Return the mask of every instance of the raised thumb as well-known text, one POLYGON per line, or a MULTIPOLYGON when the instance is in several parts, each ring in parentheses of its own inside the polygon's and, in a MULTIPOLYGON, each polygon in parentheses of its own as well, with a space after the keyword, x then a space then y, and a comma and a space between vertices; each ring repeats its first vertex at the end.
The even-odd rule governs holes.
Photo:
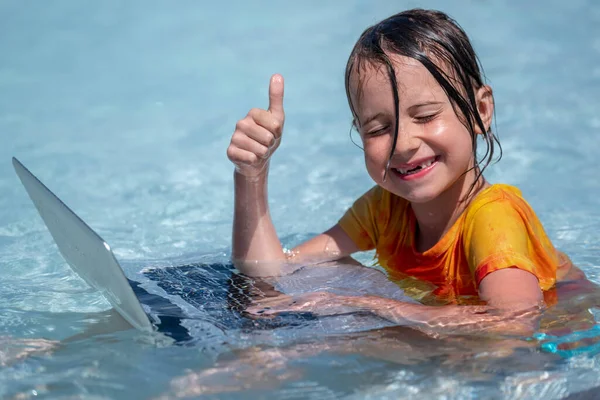
POLYGON ((268 111, 274 115, 283 119, 284 117, 283 99, 284 95, 284 81, 283 77, 279 74, 274 74, 271 78, 269 88, 269 106, 268 111))

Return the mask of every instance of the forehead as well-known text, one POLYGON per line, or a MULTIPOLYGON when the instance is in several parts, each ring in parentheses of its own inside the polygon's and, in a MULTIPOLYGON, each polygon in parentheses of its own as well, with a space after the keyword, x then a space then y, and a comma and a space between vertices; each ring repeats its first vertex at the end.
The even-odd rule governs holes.
MULTIPOLYGON (((428 70, 418 61, 408 57, 391 54, 388 56, 394 68, 399 97, 406 106, 419 101, 443 101, 446 97, 445 92, 428 70)), ((393 105, 393 97, 388 69, 385 64, 362 61, 358 67, 353 69, 350 79, 350 91, 351 99, 357 111, 365 107, 371 108, 376 107, 385 103, 393 105)))

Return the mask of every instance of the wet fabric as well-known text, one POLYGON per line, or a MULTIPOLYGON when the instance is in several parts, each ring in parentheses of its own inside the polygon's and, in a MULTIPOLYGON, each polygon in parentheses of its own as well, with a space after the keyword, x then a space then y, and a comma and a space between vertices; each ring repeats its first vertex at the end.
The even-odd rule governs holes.
POLYGON ((357 200, 338 222, 361 250, 376 250, 376 262, 388 272, 391 279, 399 284, 407 294, 423 301, 433 301, 466 303, 478 301, 478 285, 485 276, 497 270, 514 267, 530 272, 538 278, 541 290, 547 291, 553 287, 559 274, 570 266, 570 262, 566 256, 556 250, 535 213, 517 188, 509 185, 497 184, 480 191, 444 236, 429 250, 418 252, 415 246, 416 219, 409 202, 377 186, 370 190, 357 200))

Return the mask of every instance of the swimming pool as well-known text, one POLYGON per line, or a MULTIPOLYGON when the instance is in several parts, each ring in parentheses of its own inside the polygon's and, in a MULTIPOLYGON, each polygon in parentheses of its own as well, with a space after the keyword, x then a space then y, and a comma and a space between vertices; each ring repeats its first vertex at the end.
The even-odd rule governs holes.
POLYGON ((600 181, 594 167, 600 139, 600 6, 590 1, 534 1, 512 6, 500 1, 365 1, 285 3, 233 1, 208 5, 188 0, 172 4, 145 1, 86 3, 65 0, 29 7, 20 1, 0 0, 0 256, 0 366, 0 398, 162 398, 185 397, 243 398, 266 396, 280 398, 396 398, 418 396, 429 398, 558 398, 600 386, 600 359, 592 352, 565 358, 539 351, 530 343, 453 336, 434 340, 404 328, 363 332, 353 323, 288 316, 277 321, 247 321, 228 308, 229 254, 232 211, 232 167, 224 154, 236 121, 252 107, 267 105, 267 83, 272 72, 286 76, 286 128, 281 148, 273 158, 270 180, 271 213, 285 245, 290 246, 332 225, 353 200, 370 186, 360 152, 347 137, 350 123, 343 86, 345 60, 355 40, 366 26, 402 9, 417 6, 440 8, 456 18, 472 38, 497 99, 496 125, 505 152, 503 160, 487 173, 489 179, 518 185, 536 210, 554 241, 596 282, 600 282, 600 181), (69 271, 11 168, 10 157, 16 155, 112 245, 129 278, 186 309, 193 341, 179 346, 131 331, 72 341, 52 350, 15 361, 16 353, 31 345, 16 338, 59 340, 82 332, 94 314, 108 310, 108 303, 69 271), (198 267, 170 268, 197 263, 198 267))

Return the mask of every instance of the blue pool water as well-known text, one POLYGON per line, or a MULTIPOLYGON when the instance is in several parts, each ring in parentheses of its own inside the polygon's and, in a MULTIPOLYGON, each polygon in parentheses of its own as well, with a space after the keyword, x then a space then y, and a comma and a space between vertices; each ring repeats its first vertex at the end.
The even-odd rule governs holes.
MULTIPOLYGON (((240 314, 230 289, 239 287, 228 265, 232 211, 232 167, 224 155, 235 123, 252 107, 266 107, 268 78, 275 71, 286 76, 286 125, 282 145, 273 158, 270 179, 271 212, 284 245, 291 246, 331 226, 356 197, 372 185, 362 165, 362 154, 347 137, 350 121, 343 86, 344 61, 363 28, 402 9, 418 6, 443 9, 457 19, 471 36, 496 97, 496 129, 504 146, 504 157, 487 175, 491 181, 518 185, 539 214, 557 247, 564 249, 595 283, 600 283, 600 183, 595 165, 600 141, 600 6, 592 0, 508 2, 500 1, 373 1, 369 0, 280 2, 274 1, 182 2, 130 1, 77 2, 72 0, 32 3, 0 0, 0 355, 0 397, 5 398, 248 398, 445 398, 563 398, 600 387, 600 358, 593 349, 565 357, 544 351, 534 342, 451 336, 433 339, 406 328, 383 328, 387 324, 364 316, 325 318, 287 315, 271 321, 253 321, 240 314), (57 345, 52 343, 81 333, 106 316, 109 304, 67 268, 11 167, 10 156, 17 156, 111 245, 130 278, 183 311, 165 332, 183 326, 192 339, 175 344, 163 337, 130 331, 76 339, 57 345), (20 354, 38 349, 27 358, 20 354)), ((368 292, 370 282, 354 280, 368 292)), ((369 262, 369 253, 358 257, 369 262)))

